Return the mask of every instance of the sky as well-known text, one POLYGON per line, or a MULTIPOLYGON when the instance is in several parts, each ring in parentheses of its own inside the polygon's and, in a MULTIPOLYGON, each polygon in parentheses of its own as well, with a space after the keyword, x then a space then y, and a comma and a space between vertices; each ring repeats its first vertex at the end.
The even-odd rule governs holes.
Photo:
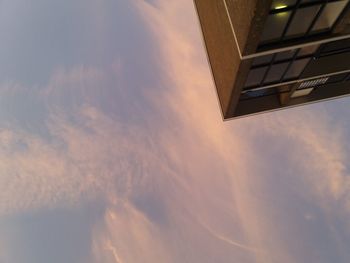
POLYGON ((231 121, 223 122, 193 3, 188 0, 72 0, 68 1, 38 0, 29 2, 22 0, 1 0, 0 8, 0 263, 65 263, 212 262, 235 263, 350 262, 350 230, 350 97, 231 121))

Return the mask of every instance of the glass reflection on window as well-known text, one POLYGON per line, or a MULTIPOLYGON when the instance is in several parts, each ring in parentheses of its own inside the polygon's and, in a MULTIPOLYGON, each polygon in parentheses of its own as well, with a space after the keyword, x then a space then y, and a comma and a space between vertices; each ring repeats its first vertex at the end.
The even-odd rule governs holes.
POLYGON ((341 13, 344 9, 348 2, 349 1, 339 1, 335 2, 332 2, 327 4, 321 15, 318 19, 316 23, 313 28, 313 31, 325 30, 328 29, 332 28, 332 27, 341 13))
POLYGON ((286 70, 289 63, 278 63, 280 64, 276 64, 271 67, 267 76, 264 82, 265 83, 277 82, 280 81, 283 75, 286 70))
POLYGON ((269 55, 268 55, 257 57, 253 60, 253 66, 267 64, 271 62, 273 55, 271 54, 269 55))
POLYGON ((296 60, 292 63, 285 76, 284 79, 287 79, 298 78, 303 71, 310 60, 310 58, 305 58, 307 59, 302 59, 296 60))
POLYGON ((264 76, 267 69, 267 67, 263 67, 261 68, 251 69, 248 75, 245 86, 246 87, 256 86, 260 85, 261 82, 264 76))
POLYGON ((261 42, 265 42, 280 39, 282 35, 291 13, 290 11, 286 12, 282 12, 274 14, 270 14, 264 27, 264 30, 261 38, 261 42))
POLYGON ((292 6, 296 4, 297 0, 274 0, 272 4, 272 10, 276 10, 281 9, 292 6))
POLYGON ((315 54, 319 47, 319 45, 309 45, 311 46, 306 46, 300 49, 299 54, 298 52, 298 57, 310 55, 315 54))
POLYGON ((277 53, 275 60, 276 61, 280 61, 290 59, 292 59, 296 51, 295 48, 294 50, 290 50, 277 53))
POLYGON ((334 0, 330 1, 322 0, 303 0, 299 1, 295 0, 273 0, 269 16, 267 17, 260 41, 260 45, 264 45, 275 42, 282 41, 289 39, 302 38, 311 36, 317 34, 326 33, 330 33, 337 21, 348 4, 350 0, 334 0))
POLYGON ((297 10, 288 29, 286 36, 287 37, 295 37, 305 35, 310 27, 312 22, 316 16, 321 6, 319 5, 315 5, 317 6, 313 6, 305 8, 301 8, 297 10))

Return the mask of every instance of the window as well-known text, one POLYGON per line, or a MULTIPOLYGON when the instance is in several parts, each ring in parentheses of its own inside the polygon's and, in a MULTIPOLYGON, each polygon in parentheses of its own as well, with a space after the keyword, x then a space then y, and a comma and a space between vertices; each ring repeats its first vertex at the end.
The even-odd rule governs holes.
POLYGON ((315 52, 319 49, 319 45, 312 45, 306 47, 284 51, 267 55, 261 56, 254 58, 253 63, 247 78, 245 86, 245 90, 255 88, 261 86, 287 81, 293 79, 298 78, 305 68, 310 60, 315 56, 315 52))
POLYGON ((320 2, 319 0, 302 0, 301 2, 302 4, 307 3, 320 2))
POLYGON ((298 54, 299 58, 301 56, 311 55, 315 54, 319 47, 319 45, 312 45, 308 46, 301 48, 298 54))
POLYGON ((241 94, 240 99, 241 100, 245 100, 252 99, 260 97, 269 96, 281 93, 286 92, 286 88, 281 91, 280 92, 279 88, 267 88, 265 89, 261 89, 249 91, 245 91, 241 94))
POLYGON ((265 96, 271 94, 271 90, 265 89, 260 89, 262 90, 249 91, 241 95, 241 99, 245 99, 254 98, 265 96))
POLYGON ((278 53, 277 54, 275 60, 276 61, 280 61, 285 60, 292 59, 294 55, 296 52, 295 48, 294 50, 290 50, 278 53))
POLYGON ((305 8, 301 8, 297 10, 288 29, 286 36, 287 38, 294 37, 302 36, 306 34, 311 25, 321 6, 319 5, 315 5, 317 6, 313 6, 305 8))
POLYGON ((273 57, 273 54, 269 54, 271 55, 268 55, 257 57, 253 60, 253 66, 266 64, 270 63, 273 57))
POLYGON ((261 38, 261 42, 271 41, 273 40, 277 40, 281 38, 288 21, 291 14, 291 13, 292 12, 288 11, 286 12, 282 12, 275 14, 271 14, 268 16, 266 24, 265 24, 263 33, 261 38))
POLYGON ((266 20, 263 32, 261 36, 260 45, 266 45, 286 40, 308 37, 323 33, 330 33, 338 19, 348 4, 349 0, 274 0, 272 3, 270 13, 266 20))
POLYGON ((328 3, 320 16, 317 21, 313 28, 313 31, 315 31, 331 29, 337 19, 341 13, 344 9, 348 1, 336 1, 338 2, 334 2, 328 3))
POLYGON ((307 59, 302 59, 296 60, 292 63, 285 76, 284 79, 289 79, 298 78, 303 71, 310 60, 310 58, 305 58, 307 59))
POLYGON ((267 69, 267 67, 263 67, 261 68, 251 69, 248 75, 245 86, 248 87, 260 85, 261 82, 264 76, 267 69))
POLYGON ((279 82, 283 75, 286 70, 289 63, 280 63, 273 65, 270 69, 264 82, 264 83, 279 82))
POLYGON ((287 7, 292 6, 296 4, 297 0, 274 0, 272 4, 272 9, 282 9, 287 7))
POLYGON ((248 100, 257 98, 262 97, 269 96, 286 93, 290 93, 291 91, 291 85, 280 85, 282 86, 268 88, 253 90, 248 91, 244 91, 241 93, 240 100, 248 100))
POLYGON ((334 75, 330 77, 329 78, 327 81, 327 83, 334 83, 343 81, 348 75, 348 73, 344 73, 340 74, 334 75))
POLYGON ((321 55, 325 55, 333 53, 341 52, 342 51, 349 50, 350 48, 350 39, 347 39, 339 41, 334 41, 326 44, 322 47, 321 51, 321 55))

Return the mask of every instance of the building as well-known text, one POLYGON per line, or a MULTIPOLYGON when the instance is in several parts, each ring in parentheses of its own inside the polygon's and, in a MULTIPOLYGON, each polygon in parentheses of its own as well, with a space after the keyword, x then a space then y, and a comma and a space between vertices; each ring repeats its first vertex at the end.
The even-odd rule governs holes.
POLYGON ((350 0, 194 0, 203 34, 208 56, 224 119, 228 119, 263 112, 275 110, 331 99, 350 95, 350 0))

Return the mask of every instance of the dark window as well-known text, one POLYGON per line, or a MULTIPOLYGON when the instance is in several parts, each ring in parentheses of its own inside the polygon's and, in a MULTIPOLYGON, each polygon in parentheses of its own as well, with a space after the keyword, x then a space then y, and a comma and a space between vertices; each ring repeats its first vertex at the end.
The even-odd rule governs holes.
POLYGON ((285 60, 292 59, 296 51, 295 48, 294 50, 290 50, 278 53, 276 56, 275 61, 280 61, 285 60))
POLYGON ((283 75, 286 70, 289 63, 280 63, 272 66, 271 67, 264 82, 264 83, 279 82, 283 75))
POLYGON ((319 45, 310 45, 312 46, 308 46, 301 48, 298 54, 298 57, 309 55, 311 55, 315 54, 319 47, 319 45))
POLYGON ((262 90, 250 91, 249 91, 245 93, 241 96, 241 99, 254 98, 269 95, 267 94, 272 93, 268 91, 270 90, 264 89, 260 89, 262 90))
MULTIPOLYGON (((307 3, 315 3, 315 2, 319 3, 320 1, 320 0, 302 0, 301 2, 302 4, 307 3)), ((325 2, 325 0, 321 0, 322 1, 320 2, 325 2)))
POLYGON ((334 75, 328 78, 327 83, 334 83, 343 81, 347 77, 348 73, 342 73, 344 74, 340 74, 334 75))
POLYGON ((247 100, 261 97, 275 95, 290 92, 291 90, 291 85, 281 85, 281 86, 263 89, 254 90, 250 91, 245 91, 241 94, 240 99, 241 100, 247 100))
POLYGON ((261 42, 271 41, 280 39, 282 36, 284 30, 291 14, 290 10, 287 12, 282 12, 275 14, 271 14, 268 16, 266 24, 265 24, 263 33, 261 38, 261 42))
POLYGON ((271 55, 268 55, 257 57, 253 60, 253 66, 267 64, 271 62, 273 55, 274 54, 269 54, 271 55))
POLYGON ((272 9, 282 9, 287 7, 292 6, 296 4, 297 0, 274 0, 272 4, 272 9))
POLYGON ((310 60, 310 59, 314 57, 320 45, 310 45, 302 48, 284 51, 254 58, 250 71, 247 78, 245 86, 245 90, 258 87, 267 85, 286 81, 300 77, 300 75, 303 71, 310 60))
POLYGON ((247 91, 241 94, 240 99, 240 100, 244 100, 256 98, 266 96, 273 95, 279 93, 279 91, 275 88, 269 88, 265 89, 262 89, 250 91, 247 91))
POLYGON ((341 13, 344 9, 348 1, 339 1, 335 2, 332 2, 327 4, 322 13, 315 24, 312 30, 317 31, 331 29, 337 19, 341 13))
POLYGON ((286 36, 287 38, 294 37, 299 37, 305 35, 307 32, 312 23, 320 8, 320 4, 315 6, 308 7, 306 8, 302 8, 297 10, 288 29, 286 36))
POLYGON ((286 40, 310 37, 316 34, 331 33, 335 24, 342 14, 350 0, 281 0, 273 0, 269 16, 268 15, 260 41, 261 45, 266 45, 286 40))
POLYGON ((296 60, 292 63, 285 76, 284 75, 284 79, 289 79, 298 78, 303 71, 310 60, 309 58, 305 58, 307 59, 302 59, 296 60))
MULTIPOLYGON (((316 2, 320 2, 320 0, 302 0, 301 3, 309 3, 316 2)), ((322 1, 323 0, 321 0, 321 1, 322 1)))
POLYGON ((337 41, 331 42, 323 45, 322 49, 321 50, 321 55, 323 55, 336 52, 345 50, 350 49, 350 38, 348 39, 337 41))
POLYGON ((267 67, 263 67, 261 68, 251 69, 248 75, 245 86, 248 87, 260 85, 261 82, 264 76, 267 69, 267 67))

